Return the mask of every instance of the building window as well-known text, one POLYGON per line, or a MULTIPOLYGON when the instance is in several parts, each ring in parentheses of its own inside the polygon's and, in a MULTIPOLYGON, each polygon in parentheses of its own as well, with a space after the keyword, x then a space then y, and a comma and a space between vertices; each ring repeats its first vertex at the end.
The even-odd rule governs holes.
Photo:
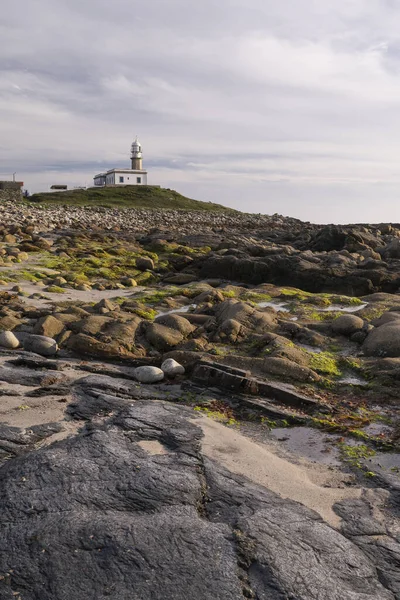
POLYGON ((121 176, 119 178, 119 183, 124 183, 124 178, 125 177, 121 176))
POLYGON ((141 177, 137 177, 137 184, 141 184, 141 177))

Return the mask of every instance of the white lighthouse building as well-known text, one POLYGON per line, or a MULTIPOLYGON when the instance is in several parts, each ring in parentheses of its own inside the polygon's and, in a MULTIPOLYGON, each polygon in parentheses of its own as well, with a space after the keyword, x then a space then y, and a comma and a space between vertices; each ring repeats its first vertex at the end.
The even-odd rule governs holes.
POLYGON ((142 158, 142 148, 137 136, 131 147, 131 169, 115 168, 107 171, 107 172, 98 174, 94 176, 94 186, 141 185, 147 185, 147 178, 148 172, 143 169, 142 158))

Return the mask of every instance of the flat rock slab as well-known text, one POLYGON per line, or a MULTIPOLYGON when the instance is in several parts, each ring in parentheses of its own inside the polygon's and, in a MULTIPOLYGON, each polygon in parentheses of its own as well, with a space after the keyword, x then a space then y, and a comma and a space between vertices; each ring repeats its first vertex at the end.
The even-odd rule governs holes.
POLYGON ((47 600, 70 600, 81 598, 124 600, 175 600, 189 598, 204 600, 240 600, 244 598, 318 600, 395 600, 394 594, 381 582, 373 563, 355 543, 327 525, 316 513, 295 502, 284 499, 262 487, 232 474, 201 455, 201 429, 194 422, 191 410, 159 402, 140 401, 117 411, 101 427, 90 424, 82 433, 7 462, 0 468, 0 599, 47 600), (165 453, 149 453, 142 442, 155 442, 166 449, 165 453))
POLYGON ((211 363, 207 361, 200 361, 193 370, 192 379, 195 383, 210 387, 217 387, 239 393, 251 395, 262 396, 282 403, 295 408, 305 408, 311 411, 321 407, 321 403, 314 399, 303 395, 297 392, 293 386, 263 381, 251 376, 250 372, 221 364, 217 363, 211 363))
POLYGON ((65 382, 66 376, 63 374, 53 370, 46 371, 43 369, 34 370, 29 368, 17 367, 13 368, 4 366, 0 366, 0 381, 6 382, 12 384, 18 384, 27 386, 42 385, 48 385, 65 382))
POLYGON ((47 424, 32 426, 28 429, 24 429, 10 426, 5 424, 0 424, 0 461, 7 459, 11 456, 16 456, 21 455, 31 450, 36 443, 62 431, 64 427, 59 423, 47 423, 47 424))

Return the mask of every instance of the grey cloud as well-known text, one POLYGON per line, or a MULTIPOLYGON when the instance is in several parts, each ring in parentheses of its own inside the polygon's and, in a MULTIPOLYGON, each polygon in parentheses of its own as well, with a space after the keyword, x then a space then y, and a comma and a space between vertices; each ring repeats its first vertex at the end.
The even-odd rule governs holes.
POLYGON ((376 0, 349 0, 342 4, 331 0, 312 3, 307 0, 203 0, 202 4, 183 0, 113 1, 48 0, 5 2, 0 34, 0 172, 19 171, 30 189, 46 189, 50 181, 67 178, 71 185, 90 182, 92 174, 106 167, 128 164, 131 139, 140 133, 151 181, 205 200, 219 201, 254 211, 280 212, 320 222, 357 220, 360 211, 374 220, 400 220, 397 198, 400 127, 399 40, 400 10, 394 1, 376 0))

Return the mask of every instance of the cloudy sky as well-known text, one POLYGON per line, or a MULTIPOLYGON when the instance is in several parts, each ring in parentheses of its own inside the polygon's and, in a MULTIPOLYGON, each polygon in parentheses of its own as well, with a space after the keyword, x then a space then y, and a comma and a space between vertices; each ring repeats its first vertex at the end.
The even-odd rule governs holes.
POLYGON ((103 169, 129 166, 129 147, 136 133, 140 136, 151 183, 170 187, 194 198, 219 202, 246 211, 289 215, 316 222, 400 221, 400 2, 392 0, 208 0, 3 0, 0 38, 0 178, 11 178, 14 171, 31 192, 48 190, 50 184, 91 185, 93 175, 103 169))

